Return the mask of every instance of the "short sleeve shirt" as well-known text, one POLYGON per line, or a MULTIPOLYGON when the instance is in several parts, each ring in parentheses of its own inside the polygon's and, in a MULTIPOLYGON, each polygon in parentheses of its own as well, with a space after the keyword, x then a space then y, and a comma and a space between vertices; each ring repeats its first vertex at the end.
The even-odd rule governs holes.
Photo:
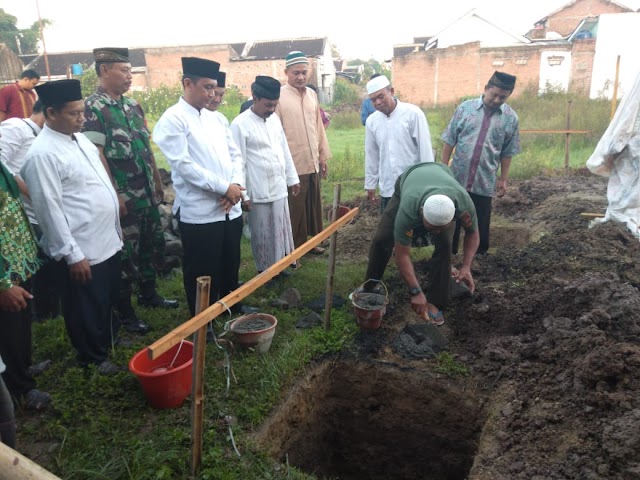
POLYGON ((451 170, 455 178, 472 193, 484 196, 493 196, 495 191, 497 171, 503 158, 512 157, 520 152, 520 142, 518 116, 514 110, 505 103, 491 115, 490 122, 481 151, 479 162, 476 169, 471 169, 471 162, 474 150, 479 136, 485 113, 482 96, 462 103, 456 110, 449 124, 442 135, 442 140, 455 148, 451 170), (474 173, 473 179, 469 176, 474 173))
POLYGON ((145 208, 152 205, 155 186, 153 175, 153 158, 150 143, 150 136, 143 110, 135 100, 124 96, 117 100, 108 95, 102 88, 98 87, 97 91, 85 100, 85 113, 86 121, 83 132, 94 144, 102 146, 119 194, 124 194, 130 199, 135 199, 136 208, 145 208))
POLYGON ((394 226, 394 240, 405 247, 411 245, 413 230, 422 225, 422 208, 427 198, 432 195, 441 194, 448 196, 453 202, 455 206, 454 219, 460 221, 465 231, 471 233, 477 230, 477 219, 475 207, 468 193, 453 176, 449 168, 441 163, 422 163, 413 166, 406 170, 400 178, 400 203, 394 226))
POLYGON ((33 106, 36 100, 36 95, 33 91, 22 89, 17 82, 0 88, 0 111, 5 112, 5 120, 11 118, 26 118, 30 117, 33 111, 33 106))

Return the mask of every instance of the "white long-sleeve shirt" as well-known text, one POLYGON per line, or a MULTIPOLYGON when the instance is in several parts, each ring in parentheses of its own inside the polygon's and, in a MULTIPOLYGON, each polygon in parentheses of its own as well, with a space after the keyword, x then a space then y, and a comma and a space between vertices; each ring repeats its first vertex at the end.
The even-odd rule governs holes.
POLYGON ((392 197, 396 180, 407 168, 414 164, 434 161, 429 128, 425 115, 420 108, 414 105, 398 101, 396 106, 389 116, 379 111, 374 112, 366 119, 365 148, 365 190, 373 190, 379 186, 381 197, 392 197))
MULTIPOLYGON (((240 151, 233 140, 230 130, 222 125, 212 112, 205 109, 199 111, 181 98, 179 102, 166 110, 154 128, 153 139, 167 159, 171 167, 171 173, 176 195, 173 211, 175 215, 179 208, 181 222, 199 224, 211 223, 225 220, 226 215, 218 200, 224 196, 231 184, 245 185, 240 151)), ((234 205, 228 214, 230 219, 235 219, 241 215, 240 203, 234 205)))
POLYGON ((29 189, 36 217, 43 232, 40 244, 45 253, 56 260, 64 259, 70 265, 85 259, 93 266, 110 258, 122 248, 118 198, 106 171, 101 162, 97 148, 81 133, 70 135, 60 133, 45 125, 28 152, 21 174, 29 189))
MULTIPOLYGON (((10 173, 15 176, 20 177, 20 171, 23 165, 28 151, 31 145, 41 130, 41 127, 28 118, 24 119, 20 118, 11 118, 4 121, 0 124, 0 159, 10 173)), ((37 224, 30 198, 21 195, 26 214, 31 224, 37 224)))
POLYGON ((268 203, 288 196, 287 187, 298 184, 299 180, 282 125, 278 116, 274 114, 268 117, 266 121, 249 109, 234 119, 230 127, 235 142, 241 151, 246 178, 248 194, 254 203, 268 203))

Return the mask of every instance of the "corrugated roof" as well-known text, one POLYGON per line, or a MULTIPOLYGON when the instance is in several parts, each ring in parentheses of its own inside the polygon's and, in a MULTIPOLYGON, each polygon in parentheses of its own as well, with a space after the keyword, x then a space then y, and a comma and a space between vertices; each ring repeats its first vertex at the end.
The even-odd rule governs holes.
POLYGON ((246 45, 246 42, 240 42, 236 43, 232 43, 228 45, 236 52, 238 57, 241 56, 246 45))
POLYGON ((326 38, 307 38, 259 41, 254 42, 246 56, 248 58, 260 60, 263 59, 283 59, 292 51, 300 51, 310 57, 320 56, 324 55, 326 40, 326 38))
MULTIPOLYGON (((74 64, 82 64, 85 69, 91 67, 94 63, 93 51, 80 51, 78 52, 48 53, 48 57, 49 68, 51 76, 62 76, 66 75, 68 66, 74 64)), ((130 61, 133 68, 146 67, 146 61, 143 48, 129 49, 130 61)), ((38 55, 27 64, 27 68, 33 69, 42 76, 46 76, 47 74, 44 55, 38 55)), ((28 57, 27 55, 22 57, 28 57)))
POLYGON ((393 57, 402 57, 419 50, 424 48, 424 44, 407 44, 405 45, 395 45, 393 48, 393 57))

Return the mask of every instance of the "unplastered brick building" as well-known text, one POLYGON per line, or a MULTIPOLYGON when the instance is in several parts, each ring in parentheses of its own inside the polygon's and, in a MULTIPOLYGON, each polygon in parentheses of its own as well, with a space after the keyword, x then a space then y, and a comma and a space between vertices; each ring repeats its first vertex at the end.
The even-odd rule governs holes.
MULTIPOLYGON (((633 35, 640 37, 640 15, 615 2, 603 0, 575 0, 535 23, 535 28, 525 35, 518 35, 494 23, 473 10, 431 37, 415 38, 414 43, 395 46, 392 67, 392 80, 397 93, 407 101, 424 106, 430 106, 457 102, 462 98, 481 93, 494 70, 504 71, 518 76, 518 85, 513 96, 521 95, 529 85, 535 91, 562 90, 594 97, 611 95, 610 85, 615 73, 615 52, 623 44, 638 44, 633 35), (595 72, 610 65, 608 73, 595 72)), ((627 76, 640 69, 639 57, 631 52, 623 58, 627 76)))

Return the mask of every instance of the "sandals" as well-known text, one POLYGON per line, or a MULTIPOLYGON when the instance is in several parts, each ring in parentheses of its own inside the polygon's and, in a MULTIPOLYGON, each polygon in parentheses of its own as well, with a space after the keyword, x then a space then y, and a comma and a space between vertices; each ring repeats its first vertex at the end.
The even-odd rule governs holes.
POLYGON ((422 316, 425 320, 434 325, 439 326, 444 325, 445 321, 442 311, 439 310, 437 313, 433 313, 429 311, 426 312, 428 316, 422 315, 422 316))

